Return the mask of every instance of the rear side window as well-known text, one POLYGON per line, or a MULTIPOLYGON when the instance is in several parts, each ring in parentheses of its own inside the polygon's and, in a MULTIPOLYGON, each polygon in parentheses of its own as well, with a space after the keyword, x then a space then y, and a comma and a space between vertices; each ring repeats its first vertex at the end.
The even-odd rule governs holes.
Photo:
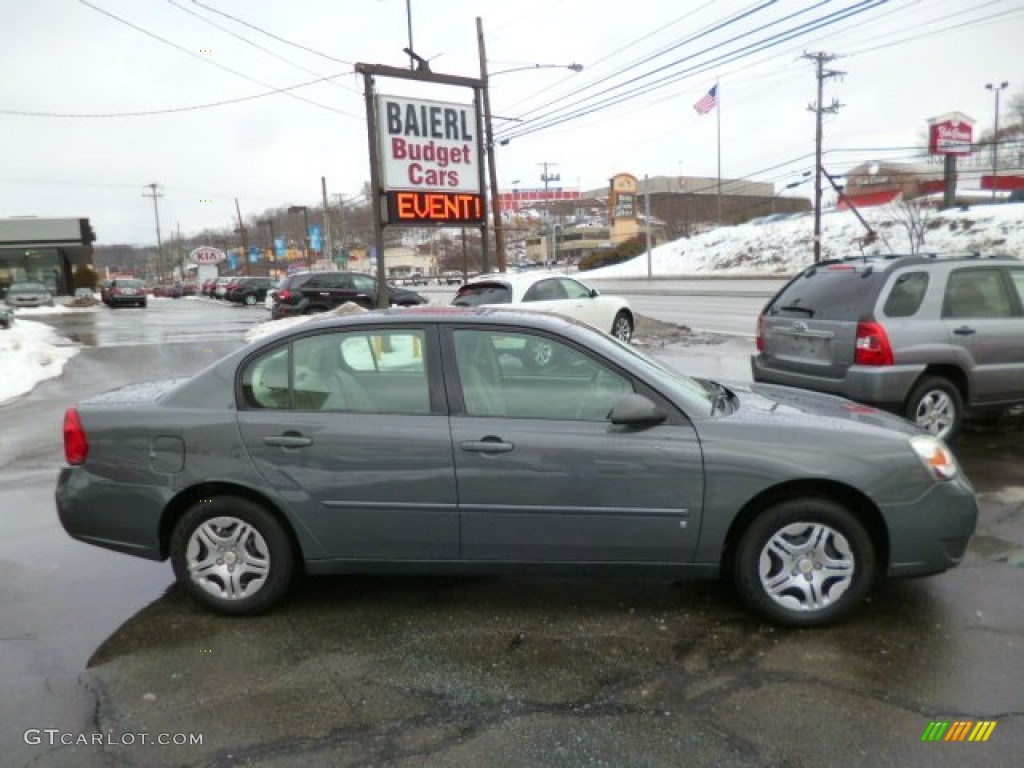
POLYGON ((772 316, 779 315, 821 320, 845 321, 858 322, 872 305, 885 279, 884 273, 858 269, 841 265, 813 268, 787 285, 769 306, 767 313, 772 316))
POLYGON ((504 304, 511 303, 512 295, 510 288, 506 285, 501 283, 475 283, 471 284, 465 284, 459 288, 452 304, 456 306, 464 306, 469 307, 490 304, 504 304))
POLYGON ((928 284, 928 274, 924 272, 913 272, 903 274, 897 277, 887 298, 882 311, 889 317, 910 317, 916 314, 924 298, 928 284))

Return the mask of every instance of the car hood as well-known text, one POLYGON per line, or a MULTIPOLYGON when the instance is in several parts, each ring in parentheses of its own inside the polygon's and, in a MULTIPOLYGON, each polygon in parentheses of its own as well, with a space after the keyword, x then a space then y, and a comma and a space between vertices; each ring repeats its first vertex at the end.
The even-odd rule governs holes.
POLYGON ((907 435, 922 434, 920 429, 904 419, 876 408, 839 397, 791 387, 768 384, 730 384, 728 386, 737 396, 741 404, 734 415, 741 420, 801 423, 815 423, 822 427, 821 420, 825 418, 832 420, 828 427, 841 431, 867 431, 878 429, 893 431, 907 435))

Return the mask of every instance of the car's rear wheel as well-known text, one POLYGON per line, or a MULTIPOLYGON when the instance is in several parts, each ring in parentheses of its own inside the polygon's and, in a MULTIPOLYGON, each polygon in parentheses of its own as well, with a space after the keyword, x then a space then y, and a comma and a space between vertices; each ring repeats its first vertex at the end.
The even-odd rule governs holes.
POLYGON ((634 328, 632 319, 627 313, 620 311, 615 317, 610 334, 624 343, 629 343, 632 337, 634 328))
POLYGON ((904 412, 905 417, 926 431, 946 441, 952 440, 958 433, 962 424, 963 414, 963 400, 958 388, 950 381, 942 377, 929 377, 922 380, 914 389, 908 398, 904 412))
POLYGON ((857 607, 870 590, 876 574, 876 556, 871 539, 863 525, 849 510, 834 502, 819 498, 799 498, 780 503, 756 516, 740 537, 734 560, 734 578, 738 593, 753 609, 774 622, 797 627, 819 626, 838 620, 857 607))
POLYGON ((218 612, 233 615, 253 615, 267 610, 287 592, 295 570, 295 558, 288 535, 276 518, 260 505, 241 497, 221 496, 196 503, 185 512, 174 528, 170 544, 171 561, 177 580, 194 598, 218 612))

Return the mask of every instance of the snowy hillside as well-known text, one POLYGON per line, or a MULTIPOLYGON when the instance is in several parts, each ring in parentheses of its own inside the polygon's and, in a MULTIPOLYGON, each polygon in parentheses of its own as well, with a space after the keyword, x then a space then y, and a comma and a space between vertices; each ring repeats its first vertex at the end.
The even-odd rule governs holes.
MULTIPOLYGON (((688 275, 707 273, 742 274, 791 274, 813 263, 813 215, 807 213, 776 220, 762 220, 732 227, 723 227, 668 243, 652 250, 651 260, 653 276, 688 275)), ((926 229, 924 252, 1006 254, 1024 258, 1024 204, 973 206, 970 210, 929 211, 923 216, 926 229)), ((851 211, 828 211, 822 215, 822 259, 860 256, 865 230, 851 211)), ((878 240, 863 251, 869 253, 909 253, 907 230, 895 220, 896 210, 886 206, 864 210, 862 214, 879 235, 878 240)), ((643 254, 627 262, 586 272, 584 276, 596 278, 647 277, 647 255, 643 254)))

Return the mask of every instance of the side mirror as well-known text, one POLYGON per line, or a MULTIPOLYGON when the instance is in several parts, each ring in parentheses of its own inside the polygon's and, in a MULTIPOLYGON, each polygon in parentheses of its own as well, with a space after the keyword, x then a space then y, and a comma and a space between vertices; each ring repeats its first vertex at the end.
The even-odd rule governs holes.
POLYGON ((609 419, 614 425, 637 426, 653 426, 664 422, 667 418, 667 414, 653 402, 645 396, 634 393, 629 393, 619 400, 611 411, 609 419))
POLYGON ((600 296, 599 290, 595 288, 591 288, 593 289, 590 289, 590 297, 592 298, 596 298, 600 296))

